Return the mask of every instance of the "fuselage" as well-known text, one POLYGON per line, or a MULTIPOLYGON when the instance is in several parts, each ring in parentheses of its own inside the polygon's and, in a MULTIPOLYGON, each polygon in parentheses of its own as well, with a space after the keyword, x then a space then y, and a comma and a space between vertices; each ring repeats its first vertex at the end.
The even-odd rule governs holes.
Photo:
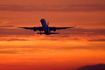
POLYGON ((50 32, 47 24, 46 23, 45 19, 41 19, 40 21, 43 28, 45 34, 48 35, 50 34, 50 32))

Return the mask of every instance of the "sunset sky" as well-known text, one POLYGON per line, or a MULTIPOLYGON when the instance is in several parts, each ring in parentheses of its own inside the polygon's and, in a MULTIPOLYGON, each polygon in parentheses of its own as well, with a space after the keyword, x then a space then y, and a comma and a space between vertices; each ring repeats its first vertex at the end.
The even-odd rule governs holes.
POLYGON ((72 70, 77 69, 82 66, 90 65, 105 64, 105 0, 1 0, 0 3, 0 70, 72 70), (71 29, 61 30, 55 31, 60 33, 61 34, 49 35, 50 36, 43 35, 39 35, 35 32, 31 30, 27 30, 18 28, 16 27, 37 27, 41 26, 40 21, 43 17, 48 23, 49 21, 49 26, 54 27, 65 27, 74 26, 76 23, 76 27, 71 29))

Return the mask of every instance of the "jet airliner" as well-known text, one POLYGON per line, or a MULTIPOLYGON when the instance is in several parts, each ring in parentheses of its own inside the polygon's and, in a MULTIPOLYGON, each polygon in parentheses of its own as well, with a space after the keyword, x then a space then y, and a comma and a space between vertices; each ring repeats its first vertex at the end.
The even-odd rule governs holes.
POLYGON ((28 29, 36 31, 39 30, 40 32, 41 33, 36 33, 41 35, 42 34, 48 35, 53 34, 60 34, 58 33, 53 33, 49 31, 54 31, 62 29, 73 28, 76 26, 72 27, 49 27, 45 20, 46 19, 42 19, 40 20, 42 27, 17 27, 20 28, 28 29), (43 33, 40 31, 44 31, 44 33, 43 33))

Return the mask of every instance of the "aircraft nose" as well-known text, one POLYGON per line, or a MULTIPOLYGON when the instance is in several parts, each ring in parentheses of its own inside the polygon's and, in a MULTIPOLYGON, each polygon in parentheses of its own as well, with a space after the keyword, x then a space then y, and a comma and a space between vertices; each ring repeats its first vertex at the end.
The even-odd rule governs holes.
POLYGON ((46 19, 41 19, 40 22, 44 21, 46 19))
POLYGON ((42 22, 42 19, 39 21, 42 22))

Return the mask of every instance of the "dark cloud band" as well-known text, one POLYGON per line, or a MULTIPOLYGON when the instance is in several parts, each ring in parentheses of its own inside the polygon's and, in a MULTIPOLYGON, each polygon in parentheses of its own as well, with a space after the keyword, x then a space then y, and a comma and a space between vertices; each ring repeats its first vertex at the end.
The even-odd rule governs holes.
POLYGON ((81 11, 85 12, 98 11, 105 11, 105 5, 93 4, 95 5, 86 4, 88 5, 74 5, 60 6, 34 6, 30 5, 24 6, 20 5, 22 6, 18 5, 0 5, 0 11, 18 11, 25 12, 38 11, 43 11, 56 12, 74 12, 72 11, 77 12, 81 11))

